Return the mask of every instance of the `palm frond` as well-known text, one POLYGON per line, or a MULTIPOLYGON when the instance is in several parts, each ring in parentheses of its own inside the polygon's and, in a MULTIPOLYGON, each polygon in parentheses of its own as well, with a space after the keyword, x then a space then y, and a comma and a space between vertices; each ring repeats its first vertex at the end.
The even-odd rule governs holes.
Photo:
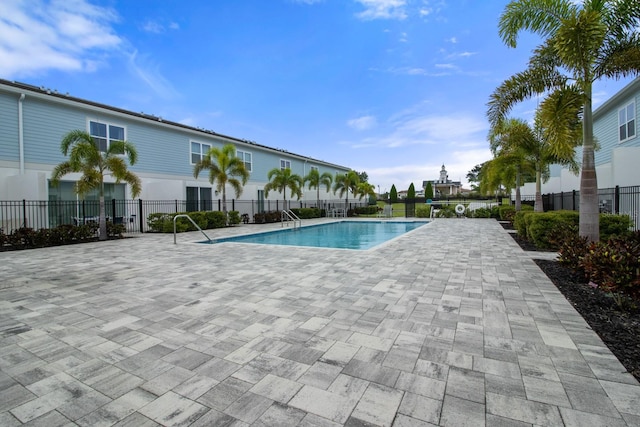
POLYGON ((499 30, 499 34, 504 43, 510 47, 516 47, 518 34, 524 30, 538 34, 544 38, 547 38, 555 33, 565 19, 576 11, 577 7, 569 0, 547 0, 543 1, 529 0, 518 0, 509 2, 500 18, 498 26, 499 30))

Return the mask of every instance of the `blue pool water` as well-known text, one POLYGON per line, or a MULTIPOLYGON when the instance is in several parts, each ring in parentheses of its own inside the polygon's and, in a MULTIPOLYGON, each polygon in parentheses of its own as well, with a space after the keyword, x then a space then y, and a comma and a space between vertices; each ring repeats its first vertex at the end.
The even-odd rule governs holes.
POLYGON ((296 229, 289 228, 281 230, 251 235, 214 239, 211 243, 234 242, 315 247, 322 247, 346 249, 369 249, 380 244, 426 224, 426 221, 404 222, 382 221, 344 221, 333 223, 309 226, 296 229))

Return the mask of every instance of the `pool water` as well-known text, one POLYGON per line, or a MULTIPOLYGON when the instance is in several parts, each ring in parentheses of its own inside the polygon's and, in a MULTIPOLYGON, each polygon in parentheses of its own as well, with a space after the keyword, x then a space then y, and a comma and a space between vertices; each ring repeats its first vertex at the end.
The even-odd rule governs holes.
POLYGON ((291 228, 263 233, 225 238, 215 239, 210 243, 235 242, 279 245, 321 247, 347 249, 369 249, 426 224, 426 221, 399 222, 389 221, 343 221, 333 223, 309 226, 296 229, 291 228))

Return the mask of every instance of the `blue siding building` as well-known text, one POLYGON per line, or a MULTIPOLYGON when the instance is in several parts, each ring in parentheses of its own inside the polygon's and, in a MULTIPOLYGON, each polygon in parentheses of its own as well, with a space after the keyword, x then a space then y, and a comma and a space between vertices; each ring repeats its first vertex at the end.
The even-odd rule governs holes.
MULTIPOLYGON (((265 200, 263 188, 267 181, 267 174, 270 169, 290 167, 293 173, 303 176, 316 167, 320 173, 329 172, 332 176, 348 172, 350 168, 322 161, 207 130, 184 125, 151 115, 133 112, 73 97, 44 88, 0 79, 0 200, 76 200, 72 185, 79 176, 67 175, 59 187, 50 186, 52 168, 66 159, 60 151, 60 142, 67 132, 78 129, 87 130, 102 147, 107 147, 110 141, 125 139, 135 145, 138 151, 138 162, 130 168, 142 179, 142 191, 140 198, 148 200, 185 200, 197 203, 201 200, 213 201, 219 198, 208 180, 208 173, 202 173, 198 180, 193 177, 193 165, 211 147, 218 147, 232 143, 250 171, 250 178, 239 200, 265 200)), ((111 182, 106 189, 106 198, 128 199, 132 196, 125 185, 111 182)), ((304 195, 305 200, 315 203, 317 190, 306 189, 304 195)), ((331 199, 336 197, 321 188, 321 199, 331 199)), ((282 194, 271 192, 268 199, 282 199, 282 194)), ((228 190, 228 199, 236 195, 228 190)))
MULTIPOLYGON (((595 110, 593 114, 594 124, 594 136, 600 148, 595 153, 595 161, 599 188, 612 188, 616 186, 624 187, 640 185, 640 138, 638 124, 640 120, 640 76, 630 83, 595 110)), ((550 179, 542 185, 542 194, 568 192, 580 189, 580 176, 572 174, 569 170, 553 164, 550 169, 550 179)), ((535 184, 527 183, 520 192, 524 195, 535 195, 535 184)), ((580 147, 576 152, 576 158, 580 163, 582 159, 582 151, 580 147)))

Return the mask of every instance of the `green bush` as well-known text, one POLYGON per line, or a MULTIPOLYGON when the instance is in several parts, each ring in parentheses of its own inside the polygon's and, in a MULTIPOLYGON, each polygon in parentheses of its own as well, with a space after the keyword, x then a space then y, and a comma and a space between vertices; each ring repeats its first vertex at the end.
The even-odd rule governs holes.
POLYGON ((436 217, 441 218, 450 218, 457 217, 457 215, 455 211, 455 205, 452 205, 449 204, 445 205, 441 205, 437 208, 435 208, 440 210, 436 213, 436 217))
POLYGON ((491 214, 492 212, 490 208, 484 208, 480 207, 482 208, 478 208, 471 212, 472 217, 475 218, 491 218, 491 214))
POLYGON ((430 214, 431 206, 427 205, 422 205, 422 204, 416 206, 415 213, 416 217, 421 218, 429 218, 430 214))
MULTIPOLYGON (((293 213, 301 219, 304 219, 319 218, 321 214, 321 210, 318 208, 293 208, 295 209, 291 209, 293 213)), ((359 208, 362 209, 368 209, 366 208, 359 208)), ((374 209, 375 211, 375 206, 374 209)))
POLYGON ((631 226, 631 218, 627 215, 604 214, 600 214, 599 221, 600 240, 606 240, 611 237, 629 234, 629 230, 631 226))
POLYGON ((363 207, 357 207, 354 209, 354 213, 358 215, 373 215, 377 214, 378 210, 378 208, 377 203, 376 205, 363 207))
POLYGON ((569 268, 582 277, 586 277, 586 273, 584 270, 582 263, 583 258, 586 256, 589 244, 588 238, 579 236, 578 227, 574 225, 569 227, 556 227, 552 242, 558 247, 558 262, 563 265, 569 268))
MULTIPOLYGON (((190 212, 186 213, 182 212, 176 213, 152 213, 147 216, 147 224, 150 232, 173 233, 173 220, 175 216, 186 214, 202 229, 225 228, 227 224, 224 212, 216 211, 202 211, 198 212, 190 212)), ((185 217, 176 218, 176 232, 196 231, 198 229, 185 217)))
POLYGON ((230 211, 228 214, 228 225, 232 226, 235 225, 239 224, 241 221, 240 215, 238 211, 230 211))
POLYGON ((518 235, 522 238, 527 239, 527 225, 525 220, 528 215, 533 215, 535 212, 522 210, 518 212, 515 212, 514 216, 513 225, 516 230, 518 235))
POLYGON ((498 207, 499 214, 499 218, 504 221, 509 221, 513 223, 516 211, 515 212, 515 207, 510 205, 503 205, 498 207))
POLYGON ((572 211, 553 211, 551 212, 537 213, 533 215, 526 215, 524 221, 527 226, 527 238, 535 244, 539 249, 558 249, 559 245, 555 237, 559 229, 576 226, 577 213, 572 211))
POLYGON ((490 216, 491 218, 500 219, 500 214, 499 210, 501 206, 499 205, 492 205, 490 209, 491 214, 490 216))
MULTIPOLYGON (((65 224, 49 229, 41 229, 35 230, 31 228, 21 228, 13 230, 8 236, 0 229, 0 250, 16 250, 54 246, 76 243, 94 240, 97 236, 98 226, 97 222, 79 226, 65 224)), ((120 234, 114 233, 109 237, 118 237, 120 234)), ((107 223, 108 228, 110 223, 107 223)))

